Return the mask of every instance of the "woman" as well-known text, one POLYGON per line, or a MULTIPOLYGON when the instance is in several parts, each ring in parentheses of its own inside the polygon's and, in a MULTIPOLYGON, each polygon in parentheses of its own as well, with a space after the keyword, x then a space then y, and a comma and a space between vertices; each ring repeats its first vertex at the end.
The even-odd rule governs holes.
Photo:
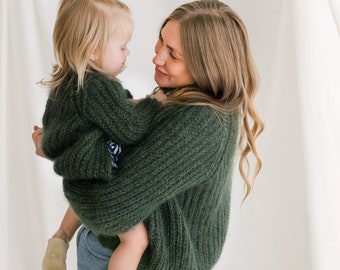
POLYGON ((78 232, 78 260, 82 261, 83 269, 107 269, 107 262, 112 252, 119 243, 116 235, 126 231, 143 220, 149 235, 149 246, 144 253, 138 269, 211 269, 216 263, 221 253, 227 232, 230 204, 231 181, 237 147, 241 150, 239 168, 246 186, 245 198, 249 193, 254 179, 262 166, 255 144, 256 139, 263 129, 263 124, 254 107, 254 99, 257 87, 257 75, 251 54, 246 30, 242 21, 232 9, 220 1, 196 1, 182 5, 172 12, 161 28, 159 39, 155 47, 155 81, 167 95, 163 108, 155 117, 151 125, 151 133, 136 145, 124 149, 119 160, 119 170, 107 181, 100 183, 86 179, 79 181, 68 181, 67 177, 74 178, 72 171, 73 165, 67 157, 58 160, 59 174, 67 176, 63 183, 65 194, 72 208, 86 226, 78 232), (255 155, 256 164, 253 176, 248 175, 248 153, 255 155), (93 248, 102 259, 93 256, 93 248))

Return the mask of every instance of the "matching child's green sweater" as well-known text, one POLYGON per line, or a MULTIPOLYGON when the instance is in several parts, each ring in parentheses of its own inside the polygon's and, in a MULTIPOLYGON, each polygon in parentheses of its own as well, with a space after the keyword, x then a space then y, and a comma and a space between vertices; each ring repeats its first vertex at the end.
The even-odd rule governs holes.
POLYGON ((156 99, 147 98, 137 104, 133 103, 127 99, 129 92, 125 90, 119 82, 108 78, 98 74, 87 74, 84 84, 84 88, 77 92, 77 79, 71 79, 64 83, 49 96, 46 106, 43 118, 43 124, 44 130, 42 144, 42 150, 46 157, 54 161, 55 170, 58 174, 58 158, 63 154, 68 153, 68 157, 74 161, 72 171, 76 176, 76 178, 101 178, 112 173, 111 159, 107 147, 102 149, 102 142, 107 145, 108 139, 112 139, 114 142, 124 146, 133 144, 141 140, 150 129, 150 124, 160 105, 156 99), (92 160, 96 160, 95 164, 92 160))

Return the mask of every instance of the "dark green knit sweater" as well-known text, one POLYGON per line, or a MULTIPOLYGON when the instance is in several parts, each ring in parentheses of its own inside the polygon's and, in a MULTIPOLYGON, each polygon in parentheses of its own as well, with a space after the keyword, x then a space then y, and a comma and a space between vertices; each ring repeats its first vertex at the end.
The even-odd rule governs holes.
MULTIPOLYGON (((234 158, 238 135, 238 118, 236 113, 220 118, 211 108, 198 106, 171 106, 159 112, 154 118, 151 124, 151 132, 136 145, 124 149, 119 161, 119 169, 104 181, 100 182, 87 179, 76 181, 68 179, 78 178, 78 171, 73 169, 78 165, 76 159, 69 158, 69 153, 65 153, 56 161, 60 174, 64 175, 64 192, 72 207, 84 224, 101 235, 100 239, 103 244, 114 249, 118 243, 117 234, 127 230, 143 220, 148 228, 150 244, 143 256, 138 269, 167 270, 207 270, 213 268, 221 253, 227 232, 230 204, 230 193, 234 158)), ((106 148, 105 142, 101 148, 106 148)))
MULTIPOLYGON (((118 82, 98 74, 87 74, 85 79, 84 86, 78 93, 76 76, 71 77, 60 85, 58 89, 51 93, 47 102, 43 118, 43 125, 44 131, 42 143, 42 150, 47 157, 55 161, 63 154, 73 160, 72 172, 76 174, 76 178, 102 178, 111 174, 112 170, 111 163, 111 157, 106 147, 102 147, 103 143, 107 145, 108 138, 115 142, 124 146, 133 144, 139 141, 150 130, 150 122, 158 110, 159 104, 155 99, 147 98, 136 105, 127 100, 127 91, 123 89, 122 85, 118 82)), ((55 171, 59 174, 58 162, 55 162, 54 167, 55 171)))

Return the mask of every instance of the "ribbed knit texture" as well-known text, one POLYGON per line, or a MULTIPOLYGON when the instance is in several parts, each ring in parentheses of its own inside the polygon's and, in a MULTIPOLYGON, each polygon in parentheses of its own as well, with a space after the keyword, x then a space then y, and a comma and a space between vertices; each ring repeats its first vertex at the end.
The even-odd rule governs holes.
MULTIPOLYGON (((195 106, 171 106, 159 112, 152 121, 151 132, 138 144, 124 149, 120 157, 118 170, 110 175, 105 181, 94 181, 87 177, 78 181, 64 179, 64 192, 72 207, 84 224, 102 236, 98 237, 104 245, 113 249, 117 246, 118 242, 115 236, 142 221, 148 226, 150 245, 144 254, 138 269, 167 270, 207 270, 213 267, 221 254, 228 227, 230 192, 234 158, 238 134, 238 120, 236 112, 222 119, 210 108, 195 106)), ((69 158, 66 152, 57 159, 60 174, 64 175, 68 174, 71 179, 78 178, 74 170, 77 160, 69 158)), ((92 163, 101 162, 93 158, 92 163)), ((102 148, 106 148, 105 142, 102 142, 102 148)))
POLYGON ((42 150, 47 157, 57 162, 60 155, 62 154, 69 159, 63 162, 69 162, 73 164, 70 172, 65 171, 59 172, 58 161, 54 166, 55 171, 63 176, 69 178, 72 174, 79 178, 101 178, 109 176, 112 171, 111 162, 111 158, 106 147, 101 147, 110 139, 119 144, 124 145, 134 144, 144 137, 146 133, 150 130, 150 122, 158 110, 159 104, 155 99, 147 98, 136 105, 126 99, 130 94, 124 89, 120 83, 98 74, 88 74, 85 79, 84 88, 77 93, 77 84, 76 80, 63 83, 58 90, 58 97, 50 96, 47 102, 43 119, 43 125, 44 131, 42 143, 42 150))

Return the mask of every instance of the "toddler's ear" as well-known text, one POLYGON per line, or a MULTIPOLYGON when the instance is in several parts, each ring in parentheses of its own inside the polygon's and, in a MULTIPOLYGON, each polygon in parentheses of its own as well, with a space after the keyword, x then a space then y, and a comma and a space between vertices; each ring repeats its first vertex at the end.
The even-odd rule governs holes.
POLYGON ((96 48, 90 56, 90 60, 94 62, 98 60, 99 58, 99 54, 97 49, 96 48))

